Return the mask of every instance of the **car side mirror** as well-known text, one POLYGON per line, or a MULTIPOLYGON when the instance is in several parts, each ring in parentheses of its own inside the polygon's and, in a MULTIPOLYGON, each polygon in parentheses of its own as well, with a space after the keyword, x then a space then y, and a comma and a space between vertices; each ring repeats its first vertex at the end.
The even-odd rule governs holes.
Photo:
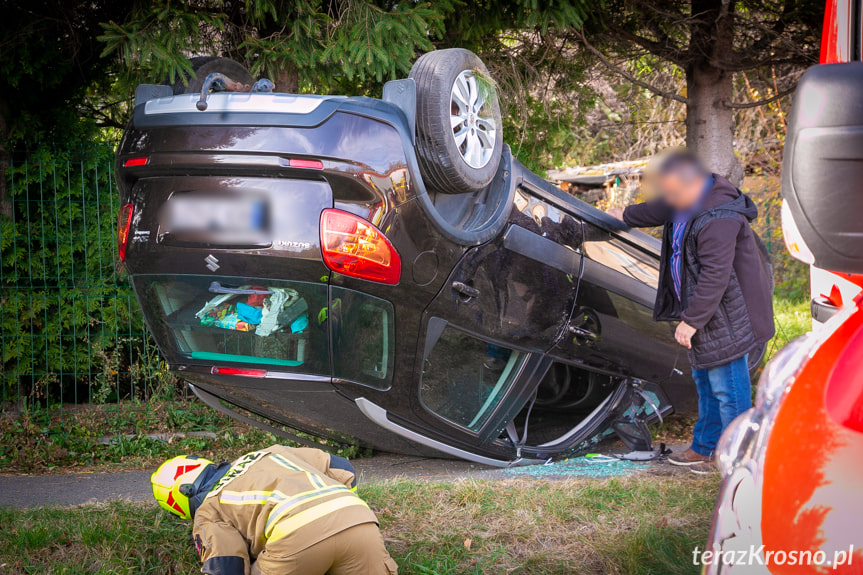
POLYGON ((809 69, 799 81, 789 119, 782 169, 782 192, 786 207, 783 212, 784 228, 797 232, 795 241, 802 241, 801 251, 807 256, 802 258, 822 269, 858 274, 863 272, 863 96, 863 62, 818 65, 809 69), (784 221, 790 217, 794 222, 784 221))

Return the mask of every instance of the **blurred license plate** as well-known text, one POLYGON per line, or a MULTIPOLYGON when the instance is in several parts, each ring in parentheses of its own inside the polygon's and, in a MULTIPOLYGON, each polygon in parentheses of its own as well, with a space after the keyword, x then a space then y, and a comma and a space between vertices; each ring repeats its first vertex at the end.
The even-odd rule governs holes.
POLYGON ((260 243, 265 238, 268 227, 268 212, 266 202, 259 198, 213 196, 205 197, 180 196, 172 197, 165 205, 160 222, 163 231, 175 236, 182 236, 192 240, 225 243, 260 243))

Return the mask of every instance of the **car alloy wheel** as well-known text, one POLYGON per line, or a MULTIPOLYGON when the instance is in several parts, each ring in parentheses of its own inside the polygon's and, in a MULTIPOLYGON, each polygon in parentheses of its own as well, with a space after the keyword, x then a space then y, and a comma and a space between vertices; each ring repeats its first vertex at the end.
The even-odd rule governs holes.
POLYGON ((494 151, 497 134, 494 118, 486 107, 487 99, 481 84, 472 70, 464 70, 457 76, 451 90, 451 124, 456 145, 464 161, 473 168, 482 168, 489 162, 494 151))

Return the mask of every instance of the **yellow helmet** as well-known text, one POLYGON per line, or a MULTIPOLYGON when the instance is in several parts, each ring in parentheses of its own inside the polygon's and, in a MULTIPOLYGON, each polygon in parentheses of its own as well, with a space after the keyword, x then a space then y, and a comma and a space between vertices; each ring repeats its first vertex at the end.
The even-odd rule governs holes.
POLYGON ((191 486, 208 465, 214 463, 206 459, 193 456, 179 456, 165 462, 152 474, 151 481, 154 497, 161 507, 185 519, 191 519, 191 514, 189 498, 191 486))

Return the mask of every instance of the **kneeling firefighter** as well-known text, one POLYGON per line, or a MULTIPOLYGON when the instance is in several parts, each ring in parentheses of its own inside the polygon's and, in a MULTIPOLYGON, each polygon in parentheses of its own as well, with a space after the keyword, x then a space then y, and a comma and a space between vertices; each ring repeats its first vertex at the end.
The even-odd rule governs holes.
POLYGON ((155 498, 163 508, 185 519, 193 520, 193 538, 202 562, 202 573, 212 575, 350 575, 354 574, 397 575, 397 567, 386 550, 373 512, 356 494, 356 472, 348 460, 316 449, 275 446, 247 454, 234 461, 217 464, 195 456, 180 456, 163 463, 151 478, 155 498))

